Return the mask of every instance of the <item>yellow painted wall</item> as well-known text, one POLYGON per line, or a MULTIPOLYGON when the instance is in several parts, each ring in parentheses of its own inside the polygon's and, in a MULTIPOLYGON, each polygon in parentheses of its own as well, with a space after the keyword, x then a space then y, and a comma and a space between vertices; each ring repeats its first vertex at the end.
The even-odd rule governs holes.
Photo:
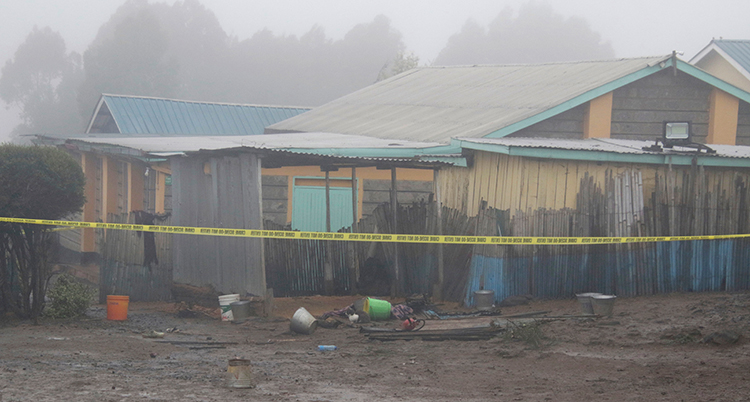
POLYGON ((143 209, 144 190, 144 179, 145 167, 139 163, 131 163, 127 163, 128 169, 128 177, 129 179, 127 184, 128 188, 128 211, 141 210, 143 209))
POLYGON ((476 152, 473 165, 469 168, 453 167, 441 170, 440 181, 443 205, 461 210, 472 216, 477 214, 481 202, 485 201, 488 207, 527 212, 542 208, 551 209, 576 208, 577 196, 582 180, 588 173, 597 185, 604 186, 606 170, 610 169, 616 175, 626 170, 642 172, 645 194, 653 190, 654 182, 654 173, 657 168, 665 168, 657 165, 613 164, 592 162, 528 158, 484 152, 476 152))
POLYGON ((117 159, 107 156, 102 156, 102 220, 106 222, 108 214, 117 213, 118 197, 118 174, 117 159))
POLYGON ((736 141, 738 122, 739 99, 727 93, 716 88, 713 88, 710 97, 709 116, 708 135, 706 141, 709 144, 736 145, 736 141))
POLYGON ((584 116, 583 127, 583 138, 610 138, 611 128, 613 93, 610 92, 606 94, 594 99, 589 102, 584 116))

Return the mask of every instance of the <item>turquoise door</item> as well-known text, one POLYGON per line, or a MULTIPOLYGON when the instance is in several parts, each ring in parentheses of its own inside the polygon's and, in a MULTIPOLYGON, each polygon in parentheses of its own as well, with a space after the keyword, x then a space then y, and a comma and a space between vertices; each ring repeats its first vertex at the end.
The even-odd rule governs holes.
MULTIPOLYGON (((326 231, 326 204, 325 187, 311 186, 295 186, 293 191, 292 224, 292 230, 311 231, 326 231)), ((330 187, 331 230, 335 232, 344 227, 351 227, 353 220, 352 195, 352 188, 337 187, 330 187)))

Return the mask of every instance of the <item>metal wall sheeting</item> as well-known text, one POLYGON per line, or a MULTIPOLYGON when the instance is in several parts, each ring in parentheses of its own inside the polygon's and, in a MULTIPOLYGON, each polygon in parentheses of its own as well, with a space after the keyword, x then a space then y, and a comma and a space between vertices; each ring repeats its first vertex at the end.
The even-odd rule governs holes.
MULTIPOLYGON (((334 290, 336 294, 348 294, 351 289, 347 261, 349 251, 345 242, 335 242, 312 240, 299 240, 265 239, 265 253, 266 275, 269 288, 274 288, 274 297, 286 297, 316 295, 325 293, 325 285, 324 278, 326 261, 330 250, 333 268, 334 290)), ((270 221, 265 221, 265 229, 270 230, 288 230, 289 228, 270 221)))
MULTIPOLYGON (((106 295, 128 295, 131 301, 164 301, 171 300, 172 276, 173 267, 172 260, 172 243, 173 235, 165 233, 154 233, 155 244, 158 263, 150 266, 144 266, 144 239, 146 234, 132 231, 96 229, 97 235, 98 248, 102 259, 100 267, 99 290, 99 303, 106 303, 106 295)), ((135 223, 133 215, 125 214, 114 215, 110 214, 107 221, 115 223, 135 223)), ((171 221, 168 217, 166 220, 158 222, 159 225, 171 225, 171 221)))
MULTIPOLYGON (((260 159, 254 154, 243 153, 235 156, 199 156, 171 158, 173 176, 173 221, 176 226, 227 228, 262 229, 262 217, 260 193, 261 183, 260 159)), ((198 285, 211 285, 220 292, 244 294, 248 293, 258 296, 265 296, 266 286, 263 243, 262 239, 180 235, 175 235, 173 240, 174 260, 174 282, 198 285)))

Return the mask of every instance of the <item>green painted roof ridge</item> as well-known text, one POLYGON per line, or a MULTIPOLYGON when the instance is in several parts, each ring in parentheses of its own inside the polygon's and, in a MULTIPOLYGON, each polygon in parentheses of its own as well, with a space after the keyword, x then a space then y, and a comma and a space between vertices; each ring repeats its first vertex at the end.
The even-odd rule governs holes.
MULTIPOLYGON (((630 73, 603 84, 598 87, 585 92, 537 114, 510 124, 483 136, 483 138, 501 138, 537 123, 574 108, 597 97, 668 68, 672 67, 672 55, 664 57, 659 64, 645 66, 641 69, 630 73)), ((724 81, 684 61, 677 59, 677 69, 708 84, 724 91, 750 104, 750 93, 724 81)))

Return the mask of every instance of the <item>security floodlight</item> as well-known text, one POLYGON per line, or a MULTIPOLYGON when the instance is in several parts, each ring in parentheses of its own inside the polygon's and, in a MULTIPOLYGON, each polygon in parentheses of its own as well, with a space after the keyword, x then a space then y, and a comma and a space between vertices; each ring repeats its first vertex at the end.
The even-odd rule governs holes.
POLYGON ((663 139, 657 139, 654 145, 642 147, 643 150, 653 152, 664 152, 664 148, 671 149, 677 147, 681 148, 672 152, 687 152, 681 149, 687 148, 696 150, 690 152, 712 154, 717 152, 706 145, 692 142, 691 137, 691 121, 665 121, 663 125, 663 139))
POLYGON ((690 142, 690 122, 684 121, 686 122, 664 122, 664 139, 668 141, 681 141, 690 142))

